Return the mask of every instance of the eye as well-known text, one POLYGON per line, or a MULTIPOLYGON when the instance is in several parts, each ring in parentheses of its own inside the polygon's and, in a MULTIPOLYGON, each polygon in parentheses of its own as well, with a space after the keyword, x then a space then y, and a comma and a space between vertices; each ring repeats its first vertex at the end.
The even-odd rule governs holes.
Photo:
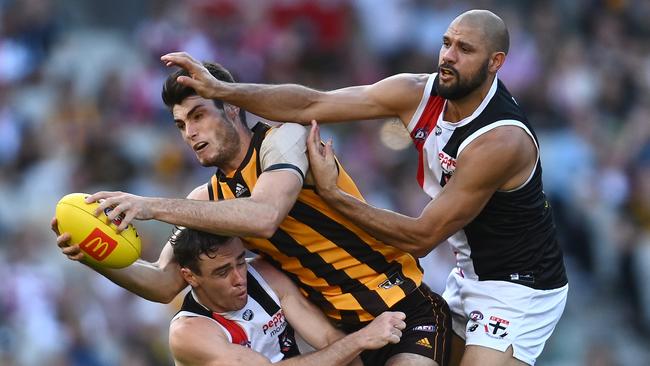
POLYGON ((178 122, 174 125, 176 125, 177 129, 182 130, 184 129, 185 125, 186 124, 178 122))
POLYGON ((202 118, 202 113, 196 113, 194 116, 194 120, 198 120, 202 118))
POLYGON ((228 277, 227 276, 229 272, 229 269, 225 269, 214 273, 214 276, 222 278, 228 277))

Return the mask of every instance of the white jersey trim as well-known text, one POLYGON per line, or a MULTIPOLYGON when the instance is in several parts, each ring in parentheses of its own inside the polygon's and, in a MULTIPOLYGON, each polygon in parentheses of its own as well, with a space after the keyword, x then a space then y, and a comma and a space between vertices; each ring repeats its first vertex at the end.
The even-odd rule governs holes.
POLYGON ((505 126, 515 126, 524 130, 529 136, 535 145, 536 151, 536 157, 535 164, 529 176, 523 184, 513 189, 500 192, 513 192, 522 188, 528 184, 534 175, 539 159, 539 147, 530 130, 522 122, 515 120, 501 120, 483 127, 478 130, 464 140, 460 145, 457 154, 457 159, 460 158, 461 152, 474 140, 484 134, 498 127, 505 126))
POLYGON ((437 73, 430 74, 426 84, 423 92, 423 96, 413 116, 407 126, 407 130, 410 132, 414 129, 422 115, 430 97, 433 85, 433 81, 435 80, 437 73))
POLYGON ((498 85, 498 77, 499 76, 495 75, 493 82, 486 96, 478 107, 474 111, 470 116, 466 117, 461 120, 457 122, 453 122, 445 121, 443 118, 446 107, 447 100, 445 100, 445 104, 442 112, 440 115, 440 122, 441 127, 449 129, 453 129, 464 126, 474 120, 478 116, 482 113, 496 93, 498 85))
MULTIPOLYGON (((190 312, 186 311, 180 311, 173 317, 170 323, 173 322, 178 319, 185 317, 200 317, 211 320, 213 322, 218 326, 219 326, 228 339, 228 343, 232 343, 232 337, 228 330, 224 327, 218 322, 214 319, 203 315, 190 312)), ((194 295, 192 291, 192 295, 195 300, 200 304, 194 295)))
MULTIPOLYGON (((281 305, 280 301, 275 292, 260 274, 256 270, 253 265, 249 265, 248 270, 263 288, 266 292, 275 302, 281 309, 281 305)), ((275 314, 269 314, 269 316, 273 316, 275 314)))

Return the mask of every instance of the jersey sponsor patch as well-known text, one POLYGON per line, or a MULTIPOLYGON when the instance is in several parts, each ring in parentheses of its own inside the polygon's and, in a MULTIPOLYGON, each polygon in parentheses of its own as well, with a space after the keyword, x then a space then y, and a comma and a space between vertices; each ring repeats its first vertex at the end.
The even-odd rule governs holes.
POLYGON ((420 325, 413 328, 412 327, 412 331, 417 331, 434 333, 436 330, 437 329, 435 325, 420 325))

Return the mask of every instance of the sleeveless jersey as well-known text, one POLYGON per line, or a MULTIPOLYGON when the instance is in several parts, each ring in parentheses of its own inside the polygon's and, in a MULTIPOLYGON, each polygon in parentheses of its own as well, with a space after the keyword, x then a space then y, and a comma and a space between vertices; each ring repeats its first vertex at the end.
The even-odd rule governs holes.
MULTIPOLYGON (((263 255, 266 260, 285 272, 298 286, 307 298, 321 308, 327 316, 343 324, 354 325, 371 320, 397 303, 421 284, 422 271, 416 258, 400 250, 377 241, 325 203, 316 193, 313 187, 305 184, 288 215, 270 239, 245 238, 250 249, 263 255)), ((260 160, 260 149, 270 127, 259 122, 253 129, 253 136, 247 155, 237 170, 228 177, 219 169, 208 185, 210 200, 220 200, 250 196, 258 178, 263 172, 260 160)), ((339 187, 359 199, 363 199, 353 181, 339 164, 339 187)), ((264 170, 285 169, 289 164, 276 164, 264 170)))
POLYGON ((248 347, 266 357, 273 363, 300 354, 294 336, 293 328, 289 325, 280 306, 278 297, 256 270, 249 265, 247 276, 248 299, 246 304, 241 310, 224 313, 217 313, 211 311, 199 303, 192 291, 188 292, 185 298, 180 311, 173 317, 172 321, 182 317, 195 317, 200 316, 212 319, 221 327, 231 343, 248 347))
MULTIPOLYGON (((535 144, 537 151, 537 162, 527 181, 515 190, 495 192, 478 216, 463 229, 447 239, 456 254, 457 266, 464 277, 479 280, 503 280, 517 283, 538 289, 551 289, 561 287, 567 283, 562 252, 559 246, 551 208, 543 191, 541 166, 537 138, 523 112, 502 83, 496 78, 485 98, 472 115, 456 123, 443 121, 446 100, 437 95, 435 86, 436 73, 429 76, 420 104, 407 128, 419 153, 418 182, 426 193, 434 199, 453 175, 458 157, 469 144, 481 135, 497 127, 507 125, 520 127, 528 134, 535 144)), ((494 156, 494 164, 499 164, 499 156, 494 156)))

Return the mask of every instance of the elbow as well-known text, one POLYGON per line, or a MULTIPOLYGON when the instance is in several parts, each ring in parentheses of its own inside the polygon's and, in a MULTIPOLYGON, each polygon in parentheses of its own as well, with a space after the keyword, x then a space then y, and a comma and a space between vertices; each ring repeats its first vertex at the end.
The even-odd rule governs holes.
POLYGON ((170 291, 163 294, 159 295, 157 299, 153 300, 154 301, 163 304, 168 304, 172 302, 174 300, 178 293, 170 291))
POLYGON ((143 298, 150 301, 159 303, 164 304, 168 304, 172 302, 175 298, 179 292, 173 291, 168 291, 163 289, 154 293, 140 294, 143 298))
POLYGON ((406 241, 406 243, 403 248, 407 252, 412 255, 418 257, 424 257, 429 253, 437 246, 438 242, 435 238, 432 237, 431 233, 414 233, 415 235, 410 236, 406 241))
POLYGON ((430 253, 433 248, 428 246, 427 247, 419 246, 420 247, 415 247, 415 248, 409 251, 409 253, 416 257, 423 257, 430 253))
POLYGON ((283 218, 280 217, 280 213, 275 209, 268 209, 263 216, 261 215, 255 219, 256 224, 253 230, 252 235, 256 237, 267 239, 271 238, 275 234, 283 218))

